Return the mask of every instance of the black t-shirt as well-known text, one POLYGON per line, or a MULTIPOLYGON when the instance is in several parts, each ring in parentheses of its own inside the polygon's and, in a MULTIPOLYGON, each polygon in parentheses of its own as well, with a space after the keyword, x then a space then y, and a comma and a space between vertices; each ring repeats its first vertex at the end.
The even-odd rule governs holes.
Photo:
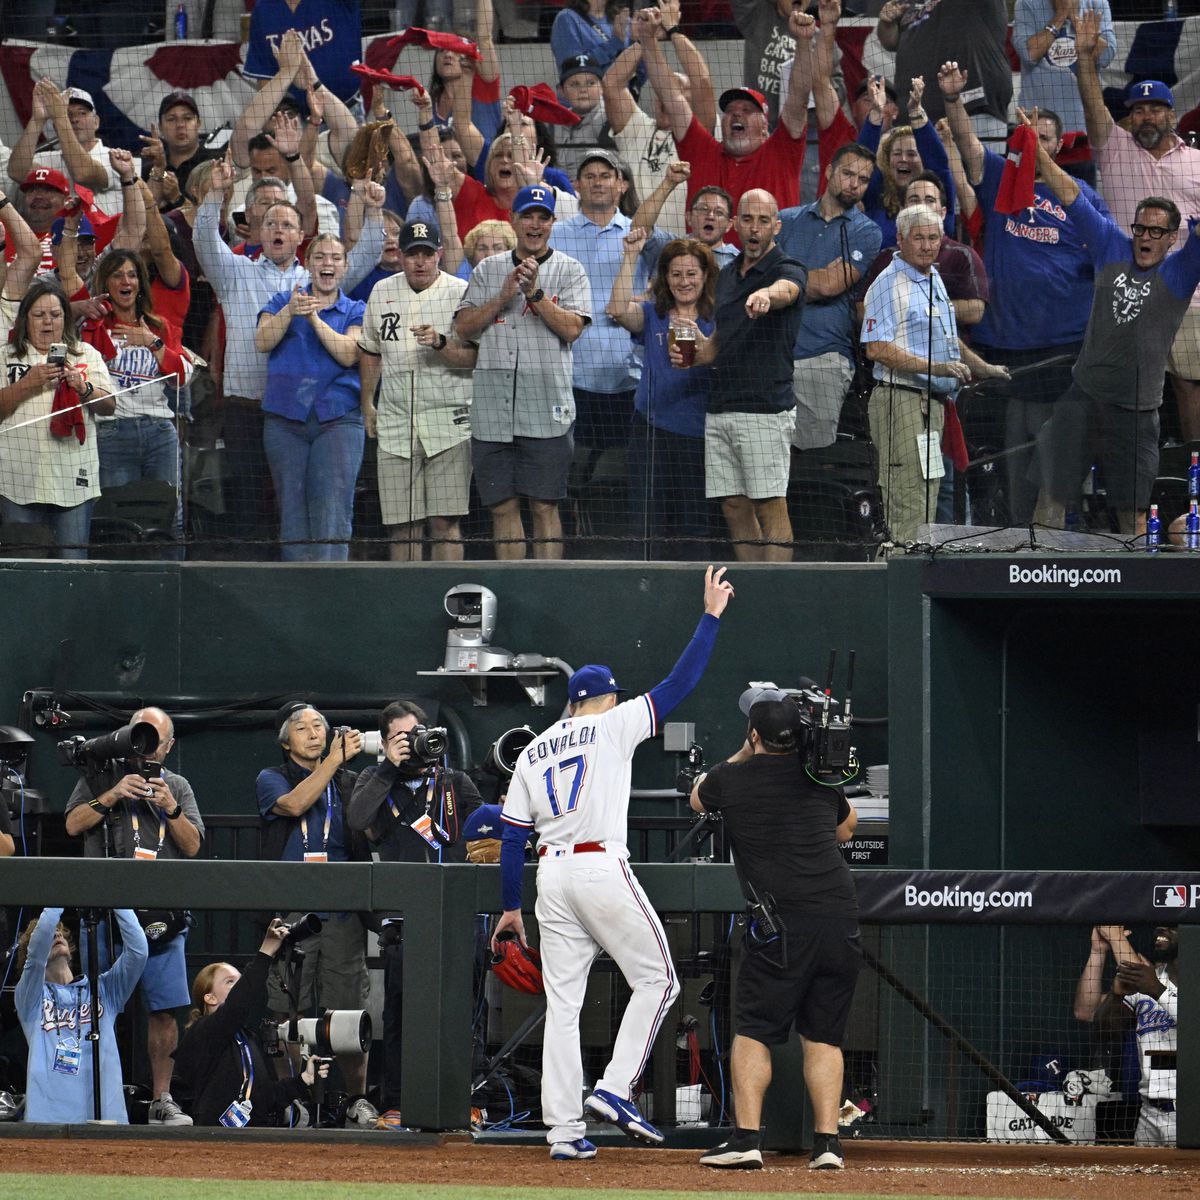
POLYGON ((849 813, 849 805, 839 789, 818 785, 808 777, 798 754, 758 754, 742 764, 720 763, 711 770, 700 786, 699 796, 706 810, 721 813, 742 872, 760 895, 771 894, 781 911, 810 915, 854 917, 858 913, 852 876, 837 844, 836 829, 849 813))

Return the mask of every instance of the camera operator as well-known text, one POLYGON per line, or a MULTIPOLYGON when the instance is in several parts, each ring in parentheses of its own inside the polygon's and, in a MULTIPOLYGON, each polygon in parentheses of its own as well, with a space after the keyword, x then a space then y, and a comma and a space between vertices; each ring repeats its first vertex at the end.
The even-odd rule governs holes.
MULTIPOLYGON (((350 828, 364 832, 382 862, 466 862, 465 846, 458 837, 463 821, 482 802, 478 790, 468 776, 457 770, 443 771, 439 764, 415 753, 416 732, 429 724, 425 712, 412 701, 398 700, 387 705, 379 717, 385 758, 379 765, 366 768, 357 779, 347 813, 350 828)), ((384 962, 383 1044, 384 1048, 383 1120, 399 1112, 402 1060, 401 1038, 403 1003, 403 920, 385 917, 379 940, 384 962)))
MULTIPOLYGON (((290 862, 333 863, 370 858, 364 843, 346 824, 345 814, 357 775, 345 766, 363 749, 362 733, 349 729, 329 737, 330 724, 322 714, 305 702, 291 702, 280 708, 278 740, 284 754, 281 765, 261 770, 256 781, 257 802, 263 825, 263 857, 290 862)), ((365 928, 357 913, 320 913, 323 929, 298 944, 304 956, 297 994, 290 999, 301 1014, 314 1009, 364 1009, 369 999, 365 928)), ((346 1111, 347 1124, 374 1129, 379 1114, 366 1098, 367 1054, 339 1054, 338 1063, 347 1092, 356 1097, 346 1111)), ((268 975, 269 1010, 283 1018, 291 1014, 281 969, 268 975)), ((297 911, 283 918, 290 925, 302 916, 297 911)))
POLYGON ((699 1159, 703 1166, 761 1169, 760 1124, 763 1097, 771 1079, 770 1046, 787 1043, 793 1023, 803 1044, 805 1081, 814 1112, 815 1130, 810 1169, 840 1169, 844 1163, 837 1134, 843 1075, 842 1043, 859 967, 857 909, 853 880, 838 847, 852 835, 857 816, 838 788, 817 783, 806 769, 804 726, 796 703, 779 691, 758 689, 743 694, 742 707, 750 719, 745 744, 736 754, 697 779, 689 800, 694 811, 722 815, 742 884, 752 905, 745 958, 740 966, 736 988, 737 1029, 731 1053, 736 1125, 733 1137, 699 1159))
MULTIPOLYGON (((18 948, 17 967, 23 971, 15 989, 15 1005, 29 1047, 27 1073, 25 1121, 73 1125, 94 1119, 93 1049, 87 1039, 96 1009, 88 977, 77 975, 73 966, 75 946, 62 920, 63 908, 48 908, 24 931, 18 948)), ((100 1039, 101 1119, 121 1124, 128 1124, 120 1058, 115 1040, 114 1021, 134 991, 148 956, 146 937, 132 910, 118 909, 113 912, 122 933, 124 950, 98 978, 100 1039)))
POLYGON ((198 1126, 280 1126, 283 1112, 293 1101, 310 1099, 314 1080, 328 1075, 329 1060, 311 1056, 299 1075, 276 1080, 255 1030, 267 1010, 267 983, 269 971, 289 929, 278 919, 271 924, 258 951, 243 974, 226 962, 210 963, 198 972, 192 986, 192 1007, 185 1034, 175 1056, 174 1085, 184 1106, 190 1110, 198 1126))
MULTIPOLYGON (((76 785, 66 807, 66 832, 84 839, 84 856, 150 860, 196 857, 205 830, 192 787, 184 777, 161 766, 175 743, 172 718, 159 707, 147 707, 134 712, 129 725, 146 722, 159 734, 157 748, 147 756, 114 761, 82 778, 76 785)), ((190 1003, 185 958, 186 914, 172 914, 182 927, 171 938, 155 944, 142 977, 142 998, 147 1011, 147 1046, 152 1075, 151 1124, 188 1125, 192 1123, 170 1096, 172 1056, 180 1038, 175 1011, 190 1003)), ((101 970, 106 966, 107 938, 103 922, 98 931, 101 970)))

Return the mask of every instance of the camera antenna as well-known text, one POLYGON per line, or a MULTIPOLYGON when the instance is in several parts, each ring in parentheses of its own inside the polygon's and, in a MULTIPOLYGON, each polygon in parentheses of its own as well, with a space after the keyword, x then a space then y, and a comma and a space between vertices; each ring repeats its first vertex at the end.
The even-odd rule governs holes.
POLYGON ((843 712, 845 724, 849 727, 852 722, 851 695, 853 684, 855 657, 855 651, 851 649, 848 653, 847 679, 845 699, 843 712))
POLYGON ((832 649, 830 653, 826 682, 823 691, 822 728, 828 727, 831 707, 831 697, 837 653, 836 649, 832 649))

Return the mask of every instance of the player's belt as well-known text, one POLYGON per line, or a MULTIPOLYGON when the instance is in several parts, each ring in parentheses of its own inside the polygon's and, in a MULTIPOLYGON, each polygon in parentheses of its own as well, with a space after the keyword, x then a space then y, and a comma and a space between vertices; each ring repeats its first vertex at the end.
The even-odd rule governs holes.
POLYGON ((541 846, 538 851, 539 857, 543 857, 552 852, 556 855, 586 853, 603 853, 606 849, 606 844, 602 842, 583 842, 564 847, 541 846))

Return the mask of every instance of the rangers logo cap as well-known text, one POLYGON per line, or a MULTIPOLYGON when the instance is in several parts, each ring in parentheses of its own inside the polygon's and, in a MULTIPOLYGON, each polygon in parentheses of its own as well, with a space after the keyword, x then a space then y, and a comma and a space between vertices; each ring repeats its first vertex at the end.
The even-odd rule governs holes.
POLYGON ((542 208, 553 216, 555 212, 555 193, 553 188, 544 184, 535 184, 520 189, 515 198, 512 207, 512 214, 521 214, 532 208, 542 208))
POLYGON ((1139 103, 1160 103, 1172 109, 1176 108, 1172 91, 1164 82, 1157 80, 1142 80, 1129 86, 1126 93, 1126 106, 1130 108, 1139 103))
POLYGON ((565 59, 560 74, 560 87, 570 77, 579 73, 589 73, 594 75, 598 78, 602 78, 604 73, 603 69, 597 60, 588 54, 581 53, 565 59))
POLYGON ((400 232, 398 240, 401 251, 406 253, 418 247, 422 247, 437 251, 441 246, 440 234, 436 226, 424 221, 413 221, 405 224, 400 232))
POLYGON ((71 196, 71 186, 66 176, 56 169, 45 167, 34 167, 20 185, 20 190, 25 191, 33 187, 43 187, 58 191, 65 196, 71 196))
POLYGON ((625 690, 618 686, 611 670, 608 666, 597 664, 587 664, 571 675, 568 686, 569 701, 573 703, 585 699, 611 694, 619 694, 625 690))
POLYGON ((501 824, 502 808, 499 804, 483 804, 476 809, 467 817, 462 830, 462 841, 468 841, 502 837, 502 828, 501 824))

